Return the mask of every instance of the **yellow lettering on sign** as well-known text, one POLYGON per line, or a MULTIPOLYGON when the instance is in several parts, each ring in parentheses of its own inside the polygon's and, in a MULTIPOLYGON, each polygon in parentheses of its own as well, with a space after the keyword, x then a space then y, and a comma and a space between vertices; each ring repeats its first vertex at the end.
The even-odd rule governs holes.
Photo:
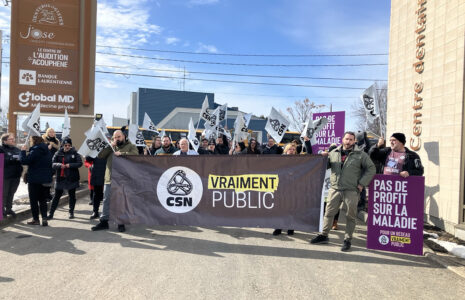
POLYGON ((391 236, 391 242, 397 242, 405 244, 411 244, 411 239, 407 237, 393 236, 391 236))
POLYGON ((279 182, 279 178, 278 175, 266 174, 256 174, 236 175, 232 176, 216 175, 212 175, 210 174, 208 178, 208 189, 223 189, 234 190, 237 192, 251 191, 268 192, 273 192, 277 190, 279 182))

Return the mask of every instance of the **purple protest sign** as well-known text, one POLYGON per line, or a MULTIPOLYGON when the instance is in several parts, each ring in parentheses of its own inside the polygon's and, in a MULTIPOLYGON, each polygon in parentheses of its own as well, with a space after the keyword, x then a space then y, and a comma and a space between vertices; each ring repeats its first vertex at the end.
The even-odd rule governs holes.
POLYGON ((328 123, 321 131, 316 134, 317 143, 314 145, 312 145, 312 150, 314 154, 318 153, 319 151, 323 151, 329 148, 332 143, 339 145, 341 144, 345 128, 345 111, 338 112, 331 112, 317 113, 313 114, 313 121, 324 117, 328 119, 328 123))
MULTIPOLYGON (((1 190, 0 197, 0 208, 1 206, 3 211, 3 188, 4 170, 4 154, 2 153, 0 153, 0 192, 1 190)), ((0 213, 0 220, 3 220, 3 213, 0 213)))
POLYGON ((369 192, 367 230, 367 248, 372 249, 404 253, 419 255, 423 255, 423 225, 424 203, 424 177, 418 176, 410 176, 406 179, 396 175, 375 175, 370 185, 369 192))

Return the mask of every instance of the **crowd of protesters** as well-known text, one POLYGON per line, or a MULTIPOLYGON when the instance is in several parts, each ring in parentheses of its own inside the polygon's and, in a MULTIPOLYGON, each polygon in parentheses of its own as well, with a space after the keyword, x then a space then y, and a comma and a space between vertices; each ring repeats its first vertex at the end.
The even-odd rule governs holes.
MULTIPOLYGON (((406 137, 401 133, 393 133, 389 141, 391 147, 386 147, 384 139, 380 138, 377 144, 371 145, 365 133, 345 132, 341 146, 333 145, 320 155, 328 156, 328 167, 331 171, 330 189, 325 206, 323 231, 310 242, 314 244, 327 243, 329 230, 337 228, 337 219, 341 205, 345 205, 347 222, 344 242, 341 251, 350 250, 352 235, 355 228, 355 220, 357 209, 366 206, 366 188, 375 173, 399 175, 405 177, 423 174, 423 168, 419 156, 405 147, 406 137)), ((76 190, 80 184, 79 168, 84 164, 81 156, 73 146, 70 138, 66 137, 60 142, 50 127, 43 136, 30 137, 29 144, 17 149, 14 135, 10 133, 2 134, 0 152, 4 154, 3 216, 15 216, 12 206, 13 197, 18 187, 23 171, 23 165, 28 166, 23 180, 28 184, 28 188, 32 219, 26 224, 47 226, 49 220, 53 219, 61 197, 66 189, 69 196, 69 219, 74 218, 74 210, 76 202, 76 190), (51 187, 55 191, 49 212, 47 214, 47 201, 51 196, 51 187), (39 216, 43 219, 41 224, 39 216)), ((165 155, 289 155, 312 154, 310 139, 306 137, 303 144, 299 141, 295 140, 281 148, 271 137, 262 146, 254 137, 245 142, 229 141, 225 134, 215 139, 201 138, 198 150, 194 151, 187 138, 183 138, 174 145, 169 136, 156 136, 151 146, 139 149, 128 140, 125 128, 114 131, 110 144, 95 158, 85 157, 85 166, 89 169, 88 180, 90 195, 90 203, 93 207, 90 219, 100 218, 99 223, 92 227, 93 231, 108 229, 111 182, 111 172, 113 155, 148 155, 152 156, 165 155), (98 209, 103 201, 103 206, 101 216, 98 209)), ((126 227, 120 223, 117 230, 124 232, 126 227)), ((281 234, 282 229, 275 229, 273 235, 281 234)), ((288 229, 288 235, 294 234, 294 229, 288 229)))

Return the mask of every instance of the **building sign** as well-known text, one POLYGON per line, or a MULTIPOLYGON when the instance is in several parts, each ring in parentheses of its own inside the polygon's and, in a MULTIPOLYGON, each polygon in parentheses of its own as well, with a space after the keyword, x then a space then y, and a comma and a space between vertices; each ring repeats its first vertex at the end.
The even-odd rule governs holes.
POLYGON ((10 111, 32 111, 38 103, 41 103, 41 112, 63 113, 66 109, 71 113, 78 113, 79 105, 79 67, 80 5, 80 0, 62 0, 58 1, 48 0, 17 0, 12 3, 11 61, 10 86, 10 111))
MULTIPOLYGON (((415 62, 413 66, 416 73, 421 74, 424 69, 425 45, 424 38, 425 40, 426 16, 426 0, 418 0, 418 6, 415 12, 416 16, 416 22, 415 37, 416 41, 415 62)), ((421 119, 422 115, 421 110, 423 106, 423 99, 422 95, 423 87, 423 82, 418 82, 414 84, 413 127, 412 133, 414 137, 410 138, 410 149, 417 151, 421 149, 421 140, 420 136, 422 132, 421 119)))

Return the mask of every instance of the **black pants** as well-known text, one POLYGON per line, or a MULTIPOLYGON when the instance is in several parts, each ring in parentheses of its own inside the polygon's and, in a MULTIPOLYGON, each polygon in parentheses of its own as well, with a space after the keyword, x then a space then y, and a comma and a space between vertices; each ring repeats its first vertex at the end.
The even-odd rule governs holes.
MULTIPOLYGON (((63 190, 57 189, 55 189, 55 193, 52 202, 50 210, 50 214, 52 214, 53 215, 58 205, 60 199, 63 194, 63 190)), ((75 194, 76 188, 68 190, 69 200, 69 213, 74 213, 74 210, 76 202, 76 198, 75 194)))
POLYGON ((3 188, 3 210, 4 212, 8 212, 12 210, 13 199, 15 192, 16 192, 20 182, 20 177, 16 178, 8 178, 4 179, 3 188))
POLYGON ((103 192, 104 186, 102 185, 100 186, 94 186, 93 195, 93 211, 94 213, 98 213, 100 204, 103 199, 103 192))
POLYGON ((32 216, 34 220, 39 220, 39 207, 40 209, 40 213, 44 221, 47 217, 47 198, 50 188, 46 187, 41 184, 33 183, 28 183, 28 190, 32 216))

